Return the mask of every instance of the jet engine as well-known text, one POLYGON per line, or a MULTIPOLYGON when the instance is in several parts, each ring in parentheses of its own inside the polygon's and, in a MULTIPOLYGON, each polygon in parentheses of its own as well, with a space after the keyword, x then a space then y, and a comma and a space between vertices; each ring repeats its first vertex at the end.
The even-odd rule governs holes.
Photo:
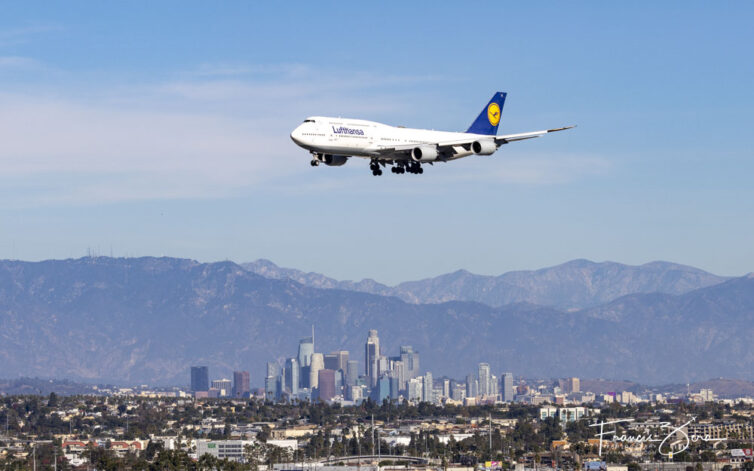
POLYGON ((497 151, 497 147, 494 141, 488 140, 478 141, 473 142, 471 148, 474 153, 480 155, 491 155, 497 151))
POLYGON ((348 160, 348 156, 340 155, 334 155, 326 154, 321 158, 325 164, 329 166, 341 166, 345 164, 348 160))
POLYGON ((435 161, 438 156, 438 152, 436 147, 430 146, 421 146, 415 148, 411 150, 411 157, 413 161, 420 162, 428 162, 435 161))

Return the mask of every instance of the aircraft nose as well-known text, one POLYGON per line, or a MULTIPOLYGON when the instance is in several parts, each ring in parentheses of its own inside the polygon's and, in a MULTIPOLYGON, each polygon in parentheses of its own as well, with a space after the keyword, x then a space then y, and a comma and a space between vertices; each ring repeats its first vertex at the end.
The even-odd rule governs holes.
POLYGON ((302 145, 303 141, 302 136, 301 126, 299 126, 291 132, 290 136, 294 143, 298 145, 302 145))

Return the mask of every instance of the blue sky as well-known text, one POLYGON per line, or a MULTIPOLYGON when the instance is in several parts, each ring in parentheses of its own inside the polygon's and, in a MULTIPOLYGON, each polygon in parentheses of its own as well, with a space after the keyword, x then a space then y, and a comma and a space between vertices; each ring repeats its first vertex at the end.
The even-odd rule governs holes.
POLYGON ((526 5, 479 1, 441 7, 435 2, 398 3, 288 2, 78 2, 63 5, 6 3, 0 8, 0 257, 33 260, 84 256, 88 251, 119 256, 168 255, 208 261, 268 258, 279 264, 351 279, 370 277, 389 284, 460 269, 486 274, 548 266, 578 257, 638 264, 660 259, 698 266, 719 274, 736 275, 754 271, 754 154, 751 142, 753 3, 650 2, 644 3, 580 2, 563 7, 550 3, 526 5), (578 129, 504 147, 497 154, 433 166, 422 175, 371 175, 364 160, 338 168, 310 168, 308 154, 291 143, 288 134, 307 115, 339 115, 442 130, 465 130, 496 89, 509 92, 500 132, 520 132, 577 123, 578 129))

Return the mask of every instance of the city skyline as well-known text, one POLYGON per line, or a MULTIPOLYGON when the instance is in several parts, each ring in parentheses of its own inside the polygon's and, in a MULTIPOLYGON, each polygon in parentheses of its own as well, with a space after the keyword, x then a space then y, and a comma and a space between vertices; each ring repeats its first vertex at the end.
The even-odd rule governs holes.
MULTIPOLYGON (((438 376, 441 383, 437 388, 432 372, 420 370, 420 354, 410 345, 401 345, 397 356, 386 355, 381 346, 377 329, 368 329, 363 359, 365 367, 359 374, 359 360, 351 359, 349 350, 336 350, 329 353, 317 353, 314 341, 315 326, 312 326, 312 336, 300 338, 297 356, 267 362, 265 374, 261 375, 264 397, 268 400, 277 402, 299 400, 315 401, 320 400, 328 402, 338 399, 342 402, 356 403, 367 398, 379 403, 386 399, 393 401, 399 400, 429 402, 445 400, 467 401, 472 398, 482 401, 498 400, 513 402, 513 375, 509 372, 501 373, 499 377, 491 372, 489 362, 478 363, 476 376, 467 374, 465 383, 446 375, 438 376)), ((209 380, 208 366, 191 366, 190 371, 190 389, 197 398, 248 397, 252 394, 249 371, 233 371, 233 381, 223 378, 209 380)), ((568 387, 559 382, 559 387, 568 393, 577 392, 578 378, 572 378, 568 387)))

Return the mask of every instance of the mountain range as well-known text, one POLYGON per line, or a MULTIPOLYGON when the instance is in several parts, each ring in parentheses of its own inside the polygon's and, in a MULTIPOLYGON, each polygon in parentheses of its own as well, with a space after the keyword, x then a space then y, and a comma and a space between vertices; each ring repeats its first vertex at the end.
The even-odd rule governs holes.
MULTIPOLYGON (((497 306, 475 301, 428 298, 442 294, 439 279, 425 280, 411 303, 394 293, 375 294, 343 286, 315 287, 317 276, 307 283, 231 262, 201 263, 187 259, 89 257, 80 259, 34 262, 0 261, 0 377, 34 376, 114 383, 187 384, 190 365, 209 365, 212 377, 227 376, 234 369, 250 369, 253 384, 261 385, 265 362, 295 355, 299 338, 309 335, 312 324, 316 326, 316 351, 347 349, 360 361, 368 329, 378 329, 384 354, 396 355, 400 345, 413 345, 421 354, 422 369, 460 379, 475 370, 477 362, 488 361, 495 372, 511 371, 515 374, 542 377, 575 376, 617 378, 654 384, 685 383, 720 376, 754 380, 752 338, 754 331, 754 276, 726 279, 680 265, 657 263, 634 267, 578 261, 536 272, 517 272, 525 288, 515 302, 497 306), (579 296, 560 290, 573 285, 579 296), (611 285, 606 279, 623 280, 621 286, 611 285), (538 279, 549 280, 536 288, 538 279), (575 280, 587 280, 581 288, 575 280)), ((457 297, 489 292, 457 289, 457 297)), ((476 275, 468 276, 466 287, 477 284, 476 275)))
POLYGON ((568 310, 598 305, 628 294, 656 292, 679 295, 700 288, 722 283, 727 279, 693 267, 660 261, 634 266, 611 262, 596 263, 586 260, 575 260, 556 266, 533 271, 511 271, 498 276, 478 275, 462 270, 422 280, 404 282, 392 287, 367 279, 358 282, 350 281, 339 281, 318 273, 307 273, 299 270, 279 267, 268 260, 262 259, 242 264, 245 269, 268 278, 293 280, 304 285, 319 288, 332 288, 398 297, 407 302, 416 304, 455 301, 475 301, 495 307, 516 303, 528 303, 568 310))

